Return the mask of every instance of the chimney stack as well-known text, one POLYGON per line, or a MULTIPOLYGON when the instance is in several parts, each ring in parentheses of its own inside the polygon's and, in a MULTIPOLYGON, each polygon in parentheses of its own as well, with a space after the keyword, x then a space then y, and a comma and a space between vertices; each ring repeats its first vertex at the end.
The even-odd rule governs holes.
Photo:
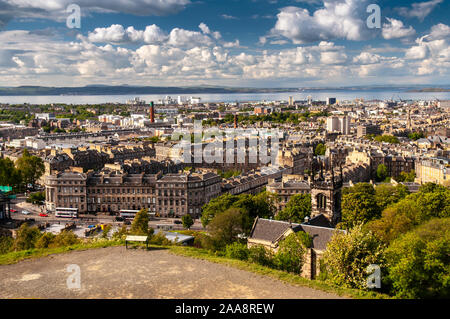
POLYGON ((154 101, 150 102, 150 119, 151 123, 154 123, 155 122, 154 115, 154 104, 153 102, 154 101))

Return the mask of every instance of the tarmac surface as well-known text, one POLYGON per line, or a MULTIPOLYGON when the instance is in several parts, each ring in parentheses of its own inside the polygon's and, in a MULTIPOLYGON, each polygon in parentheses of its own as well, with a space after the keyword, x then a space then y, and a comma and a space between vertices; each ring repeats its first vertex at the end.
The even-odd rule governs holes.
POLYGON ((109 247, 104 248, 53 255, 41 258, 22 261, 16 264, 0 266, 0 298, 91 298, 112 299, 116 298, 157 299, 161 298, 176 299, 207 299, 211 298, 228 299, 240 298, 247 299, 268 299, 272 298, 287 299, 318 299, 339 298, 339 296, 306 287, 291 285, 278 280, 219 264, 197 259, 174 255, 165 250, 124 249, 126 247, 109 247), (81 288, 76 287, 77 279, 73 280, 75 273, 68 271, 68 265, 79 265, 81 288))

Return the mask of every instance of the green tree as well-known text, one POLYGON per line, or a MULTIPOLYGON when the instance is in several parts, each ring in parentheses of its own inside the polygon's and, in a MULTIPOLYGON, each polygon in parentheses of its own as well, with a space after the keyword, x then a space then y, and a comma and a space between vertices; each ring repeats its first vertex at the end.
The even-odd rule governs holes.
POLYGON ((44 174, 45 168, 43 160, 39 157, 30 155, 27 149, 24 149, 21 157, 17 159, 16 164, 17 169, 22 173, 23 179, 25 183, 34 185, 37 180, 44 174))
POLYGON ((306 252, 307 254, 307 249, 311 247, 312 240, 308 234, 304 232, 297 232, 289 235, 284 239, 280 242, 278 251, 274 256, 273 264, 279 269, 290 272, 299 274, 302 272, 302 268, 305 262, 306 252))
POLYGON ((31 203, 33 204, 42 205, 45 200, 45 196, 44 192, 38 192, 30 194, 26 201, 31 203))
POLYGON ((433 218, 446 218, 450 217, 450 190, 442 186, 434 184, 426 184, 421 187, 418 193, 411 194, 402 199, 398 203, 388 205, 384 210, 380 219, 371 222, 366 226, 372 231, 381 239, 386 242, 390 242, 419 225, 424 223, 433 218))
POLYGON ((239 235, 243 233, 243 219, 247 218, 248 213, 239 209, 235 208, 230 208, 224 212, 217 215, 212 220, 208 225, 207 229, 213 241, 223 248, 237 240, 239 235))
POLYGON ((194 220, 192 219, 191 215, 187 214, 183 216, 182 217, 182 223, 184 228, 186 229, 190 229, 190 227, 194 224, 194 220))
POLYGON ((306 217, 311 215, 312 206, 311 205, 311 194, 297 194, 292 196, 286 206, 281 212, 277 214, 276 218, 277 220, 288 221, 295 223, 303 223, 305 218, 306 217))
POLYGON ((402 172, 394 179, 398 182, 414 182, 416 175, 414 170, 412 170, 408 173, 409 172, 402 172))
POLYGON ((417 140, 425 137, 424 133, 422 132, 413 132, 408 135, 408 138, 414 141, 418 141, 417 140))
POLYGON ((377 168, 376 175, 377 181, 381 181, 379 182, 386 180, 386 179, 389 175, 386 165, 382 164, 379 164, 377 168))
POLYGON ((201 219, 202 224, 205 228, 214 217, 230 208, 236 208, 246 212, 245 218, 242 220, 243 224, 243 229, 245 233, 249 232, 253 223, 254 218, 258 217, 265 218, 273 217, 275 210, 275 206, 274 204, 277 199, 277 195, 266 192, 262 192, 256 195, 245 194, 235 195, 225 194, 212 200, 203 207, 201 219))
POLYGON ((400 142, 397 137, 390 135, 380 135, 375 137, 375 140, 379 142, 383 142, 393 144, 399 144, 400 142))
POLYGON ((392 285, 392 289, 396 296, 404 298, 450 298, 450 218, 442 218, 440 219, 433 219, 406 234, 394 241, 388 249, 386 254, 388 263, 389 271, 388 278, 392 285))
POLYGON ((237 200, 237 196, 234 196, 227 193, 223 195, 213 199, 207 204, 203 207, 202 212, 201 220, 203 227, 207 226, 215 216, 215 215, 225 211, 226 210, 231 207, 232 204, 237 200))
POLYGON ((346 233, 342 232, 336 232, 329 243, 327 244, 327 248, 323 256, 323 262, 325 267, 326 279, 336 285, 352 288, 367 289, 367 279, 368 275, 366 272, 367 267, 372 264, 378 264, 382 270, 385 268, 385 246, 370 232, 364 230, 361 223, 346 233))
POLYGON ((344 189, 342 197, 342 222, 340 226, 344 228, 350 228, 359 223, 366 223, 369 221, 379 218, 381 214, 381 212, 376 200, 374 187, 370 184, 366 183, 359 183, 352 187, 344 189))
POLYGON ((141 209, 136 215, 132 223, 130 231, 130 234, 135 235, 149 236, 149 228, 148 226, 149 220, 148 210, 146 209, 141 209))
POLYGON ((13 187, 13 191, 17 191, 21 186, 22 182, 22 176, 20 171, 16 169, 16 168, 13 161, 8 158, 0 158, 0 184, 3 186, 9 186, 13 187))
POLYGON ((314 154, 317 156, 321 156, 325 155, 326 150, 326 146, 324 144, 320 143, 316 146, 314 154))
POLYGON ((398 186, 393 186, 389 184, 383 184, 375 187, 375 198, 378 205, 381 210, 383 210, 387 207, 393 204, 398 202, 405 197, 410 194, 410 193, 407 187, 401 184, 396 185, 398 186))

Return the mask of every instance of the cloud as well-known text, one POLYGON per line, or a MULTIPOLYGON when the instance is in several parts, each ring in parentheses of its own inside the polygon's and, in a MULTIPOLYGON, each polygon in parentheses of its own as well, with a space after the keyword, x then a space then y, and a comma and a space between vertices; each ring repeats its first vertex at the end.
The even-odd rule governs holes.
POLYGON ((387 18, 387 19, 389 23, 387 23, 383 24, 382 33, 383 38, 388 40, 413 36, 416 32, 413 27, 406 28, 403 23, 402 21, 391 18, 387 18))
POLYGON ((379 63, 381 60, 381 56, 379 55, 368 52, 361 52, 361 54, 353 58, 353 63, 357 64, 366 65, 379 63))
MULTIPOLYGON (((84 10, 100 12, 110 12, 125 13, 142 16, 151 15, 159 16, 173 14, 183 10, 191 2, 188 0, 135 0, 131 1, 117 0, 77 0, 76 3, 78 5, 84 10)), ((38 9, 50 12, 58 11, 59 12, 65 11, 68 6, 73 3, 73 0, 54 0, 50 1, 46 0, 2 0, 14 7, 22 9, 38 9)))
POLYGON ((209 46, 213 43, 212 39, 208 36, 200 32, 195 31, 191 31, 178 28, 173 28, 169 35, 168 45, 169 44, 176 47, 186 47, 205 46, 209 46))
POLYGON ((412 18, 418 18, 422 22, 425 18, 427 16, 432 12, 437 5, 443 2, 443 0, 433 0, 427 2, 413 3, 411 8, 403 7, 396 8, 396 11, 401 15, 405 17, 412 18))
POLYGON ((237 17, 226 14, 222 14, 221 16, 223 19, 230 20, 234 20, 238 19, 237 17))
POLYGON ((271 83, 288 86, 305 84, 326 85, 346 83, 380 83, 424 82, 428 79, 445 81, 450 73, 449 27, 443 24, 434 25, 425 36, 417 39, 413 45, 405 49, 403 45, 394 49, 366 47, 360 51, 327 41, 322 41, 314 45, 303 44, 296 47, 273 50, 252 49, 248 50, 240 45, 239 41, 229 42, 214 39, 212 30, 205 24, 197 30, 174 29, 167 33, 152 24, 143 30, 115 25, 90 32, 85 36, 79 34, 75 41, 68 42, 51 33, 20 30, 0 32, 0 85, 30 85, 37 82, 43 85, 82 85, 98 83, 122 84, 125 77, 129 84, 163 85, 200 84, 207 82, 219 85, 267 85, 271 83), (109 39, 118 43, 91 42, 91 40, 109 39), (133 48, 121 47, 127 41, 135 41, 133 48), (145 40, 145 33, 154 37, 145 40), (156 37, 161 31, 163 37, 156 37))
POLYGON ((367 5, 367 0, 346 0, 342 1, 325 0, 323 2, 324 8, 319 9, 311 14, 307 9, 296 7, 288 7, 282 8, 277 16, 277 20, 276 24, 269 34, 272 36, 281 36, 290 39, 293 43, 298 44, 308 43, 318 41, 335 39, 358 40, 368 39, 374 35, 370 32, 362 18, 367 15, 365 12, 367 5))
POLYGON ((69 0, 0 0, 0 28, 4 27, 8 22, 15 18, 35 18, 60 21, 64 21, 67 16, 66 10, 69 5, 75 3, 81 7, 82 14, 85 15, 94 12, 123 13, 141 16, 164 16, 178 13, 192 2, 189 0, 135 0, 131 1, 125 0, 76 0, 78 1, 69 0))
POLYGON ((431 31, 428 37, 428 40, 435 40, 444 39, 450 37, 450 27, 444 24, 440 23, 441 24, 434 25, 431 29, 431 31))
POLYGON ((211 32, 209 28, 206 24, 202 22, 203 23, 200 23, 199 27, 202 31, 202 32, 206 34, 210 34, 211 32))

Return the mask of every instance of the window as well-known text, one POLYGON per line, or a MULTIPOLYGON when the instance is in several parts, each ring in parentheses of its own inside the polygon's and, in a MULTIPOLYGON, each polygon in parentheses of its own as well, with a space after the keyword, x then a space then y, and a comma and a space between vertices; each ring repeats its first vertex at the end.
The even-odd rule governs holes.
POLYGON ((327 199, 325 195, 321 193, 316 196, 317 208, 318 209, 326 209, 326 204, 327 199))

